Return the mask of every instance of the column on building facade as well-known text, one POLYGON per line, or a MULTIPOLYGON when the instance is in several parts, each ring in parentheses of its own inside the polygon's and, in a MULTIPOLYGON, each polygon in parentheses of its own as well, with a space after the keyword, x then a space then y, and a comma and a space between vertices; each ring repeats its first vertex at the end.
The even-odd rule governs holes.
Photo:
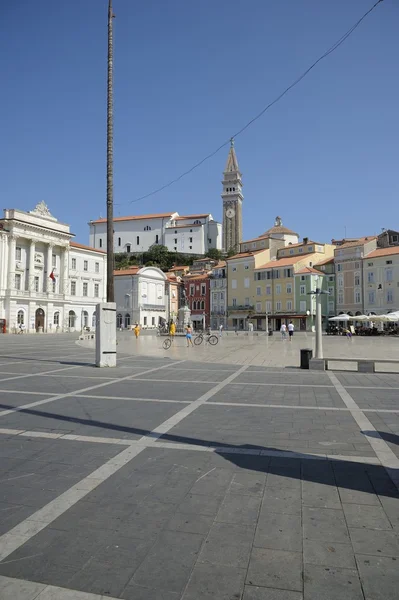
POLYGON ((7 287, 10 289, 15 287, 15 263, 16 243, 16 239, 17 239, 15 235, 9 235, 8 254, 8 283, 7 287))
POLYGON ((69 251, 69 247, 64 247, 62 253, 60 266, 61 288, 63 294, 68 294, 68 273, 69 251))
POLYGON ((28 285, 28 289, 30 292, 34 291, 34 266, 35 244, 35 240, 31 239, 33 240, 30 240, 29 261, 29 272, 28 285))
POLYGON ((6 256, 7 238, 7 234, 3 233, 0 236, 0 244, 1 248, 0 255, 0 289, 5 289, 7 285, 7 273, 6 256))
POLYGON ((52 292, 52 279, 50 279, 50 275, 52 271, 52 257, 54 248, 54 244, 53 243, 49 243, 47 247, 47 252, 46 269, 45 278, 44 291, 47 291, 48 293, 52 292))

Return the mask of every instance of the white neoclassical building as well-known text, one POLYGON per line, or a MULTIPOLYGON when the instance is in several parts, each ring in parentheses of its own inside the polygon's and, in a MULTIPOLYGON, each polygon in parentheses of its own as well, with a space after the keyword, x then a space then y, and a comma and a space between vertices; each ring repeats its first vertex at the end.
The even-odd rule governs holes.
POLYGON ((167 277, 166 274, 156 267, 134 267, 127 269, 114 271, 115 300, 117 307, 117 314, 116 319, 118 328, 123 328, 127 329, 138 322, 142 328, 149 329, 158 327, 160 321, 168 318, 168 312, 166 292, 167 277))
POLYGON ((95 305, 105 300, 106 268, 106 252, 73 242, 69 226, 60 222, 52 216, 44 202, 40 202, 33 211, 27 212, 15 209, 4 209, 4 216, 0 221, 0 332, 4 323, 7 332, 12 332, 21 328, 27 333, 43 332, 48 333, 79 330, 83 327, 95 327, 95 305))

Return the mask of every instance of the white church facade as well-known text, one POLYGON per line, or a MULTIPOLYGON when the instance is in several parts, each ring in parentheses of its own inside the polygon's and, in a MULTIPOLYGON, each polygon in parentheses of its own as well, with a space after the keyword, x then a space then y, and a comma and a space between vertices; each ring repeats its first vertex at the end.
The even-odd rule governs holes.
POLYGON ((40 202, 30 213, 15 209, 4 209, 4 217, 0 219, 0 332, 4 328, 8 332, 22 331, 28 333, 53 333, 69 331, 79 331, 84 327, 95 328, 95 311, 97 303, 105 301, 106 289, 106 255, 104 251, 79 244, 73 241, 69 226, 60 222, 52 216, 44 202, 40 202))

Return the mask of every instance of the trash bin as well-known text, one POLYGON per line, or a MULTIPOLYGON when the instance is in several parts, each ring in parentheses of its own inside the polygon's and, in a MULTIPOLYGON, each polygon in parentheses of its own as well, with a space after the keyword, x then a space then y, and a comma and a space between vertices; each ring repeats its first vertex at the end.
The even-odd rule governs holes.
POLYGON ((301 349, 300 352, 300 368, 303 369, 309 369, 309 364, 313 354, 313 350, 308 348, 306 349, 301 349))

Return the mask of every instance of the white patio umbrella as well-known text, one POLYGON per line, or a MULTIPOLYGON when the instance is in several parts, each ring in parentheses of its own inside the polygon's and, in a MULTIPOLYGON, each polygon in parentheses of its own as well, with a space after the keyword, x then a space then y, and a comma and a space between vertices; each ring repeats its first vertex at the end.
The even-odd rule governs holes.
POLYGON ((349 317, 350 319, 351 320, 364 322, 372 320, 373 319, 369 316, 365 315, 354 315, 356 316, 351 316, 349 317))
POLYGON ((332 321, 349 321, 350 318, 351 320, 351 316, 347 314, 344 313, 330 318, 327 320, 332 321))

